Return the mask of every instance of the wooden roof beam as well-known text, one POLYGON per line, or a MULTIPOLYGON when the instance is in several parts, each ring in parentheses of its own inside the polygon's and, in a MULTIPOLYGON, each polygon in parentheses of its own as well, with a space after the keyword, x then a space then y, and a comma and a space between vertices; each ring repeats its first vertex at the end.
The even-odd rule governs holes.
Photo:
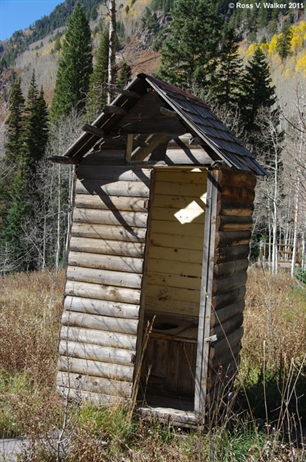
POLYGON ((119 106, 111 105, 107 105, 103 107, 103 112, 107 114, 112 114, 123 115, 127 114, 127 111, 121 107, 119 106))
POLYGON ((144 147, 138 147, 132 152, 131 159, 133 161, 141 161, 145 159, 152 151, 162 144, 165 144, 167 141, 167 133, 163 133, 159 134, 154 134, 149 136, 147 140, 148 141, 148 145, 144 147))
POLYGON ((52 162, 57 164, 74 165, 78 164, 80 161, 80 159, 76 157, 58 156, 50 156, 48 159, 52 162))
POLYGON ((171 110, 164 107, 161 107, 160 109, 160 113, 163 115, 177 119, 181 118, 180 117, 176 112, 171 110))
POLYGON ((102 138, 105 134, 105 132, 97 127, 89 124, 85 124, 82 128, 85 132, 98 136, 100 138, 102 138))
POLYGON ((118 87, 112 87, 112 89, 113 91, 132 98, 137 98, 139 99, 142 95, 139 93, 132 91, 124 89, 122 89, 118 87))

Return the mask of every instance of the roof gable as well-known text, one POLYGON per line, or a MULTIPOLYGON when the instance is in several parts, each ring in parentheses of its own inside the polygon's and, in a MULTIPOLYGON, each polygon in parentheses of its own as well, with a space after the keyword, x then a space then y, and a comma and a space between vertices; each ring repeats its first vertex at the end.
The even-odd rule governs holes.
POLYGON ((268 174, 256 161, 254 156, 209 109, 205 102, 187 92, 146 74, 139 74, 114 101, 110 106, 106 106, 101 115, 94 121, 92 126, 83 127, 91 131, 84 132, 67 151, 65 157, 76 163, 102 141, 104 136, 114 135, 145 134, 150 135, 167 133, 171 135, 182 135, 187 132, 197 137, 198 143, 205 149, 212 161, 223 161, 227 166, 262 175, 268 174))

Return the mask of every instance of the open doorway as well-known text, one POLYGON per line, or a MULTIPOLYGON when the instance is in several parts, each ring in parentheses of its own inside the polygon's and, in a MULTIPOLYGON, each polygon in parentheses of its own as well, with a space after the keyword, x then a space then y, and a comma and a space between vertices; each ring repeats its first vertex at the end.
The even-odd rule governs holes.
POLYGON ((201 288, 205 209, 207 186, 207 170, 198 168, 172 167, 161 167, 154 170, 150 209, 150 223, 148 231, 148 253, 145 286, 144 317, 145 322, 156 316, 142 367, 142 378, 141 382, 142 398, 148 405, 176 408, 190 411, 194 410, 195 383, 199 311, 201 288))

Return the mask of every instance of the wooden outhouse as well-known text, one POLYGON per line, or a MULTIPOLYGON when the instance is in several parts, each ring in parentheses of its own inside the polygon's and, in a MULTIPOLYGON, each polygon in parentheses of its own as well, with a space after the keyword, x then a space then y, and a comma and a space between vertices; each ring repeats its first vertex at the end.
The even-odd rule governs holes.
POLYGON ((267 174, 253 156, 210 111, 204 102, 188 93, 148 75, 140 74, 129 84, 92 124, 83 126, 84 132, 62 157, 52 158, 56 162, 76 164, 76 180, 61 334, 58 385, 60 391, 93 400, 106 406, 119 402, 128 402, 137 388, 142 412, 149 410, 163 417, 170 417, 175 424, 202 422, 208 410, 228 389, 236 373, 241 345, 245 288, 256 176, 267 174), (151 319, 155 320, 144 352, 144 332, 151 319))

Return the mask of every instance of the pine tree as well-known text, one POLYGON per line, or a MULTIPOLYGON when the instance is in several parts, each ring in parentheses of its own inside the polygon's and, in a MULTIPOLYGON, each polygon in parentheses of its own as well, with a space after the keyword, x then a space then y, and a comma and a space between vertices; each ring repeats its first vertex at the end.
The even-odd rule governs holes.
POLYGON ((257 115, 260 108, 270 108, 275 104, 276 100, 275 87, 270 76, 269 66, 262 51, 258 45, 253 56, 246 67, 246 71, 242 81, 242 94, 240 100, 241 114, 245 130, 249 132, 258 130, 258 126, 255 121, 257 115))
POLYGON ((168 36, 161 51, 161 66, 159 72, 159 76, 166 81, 185 89, 195 92, 208 87, 211 83, 214 70, 216 66, 217 47, 219 42, 221 29, 218 25, 217 13, 215 3, 210 0, 177 0, 173 9, 173 19, 170 25, 168 36))
POLYGON ((35 71, 33 70, 31 81, 28 91, 26 103, 22 117, 22 127, 23 131, 21 139, 22 140, 21 157, 22 163, 34 171, 35 169, 35 164, 44 157, 46 145, 48 138, 48 129, 47 125, 48 121, 46 104, 44 100, 43 91, 42 88, 39 94, 35 78, 35 71))
POLYGON ((24 98, 22 94, 21 87, 21 82, 20 78, 14 82, 9 100, 9 106, 10 112, 5 122, 6 128, 5 156, 5 162, 10 163, 16 163, 19 154, 21 150, 22 121, 22 114, 24 106, 24 98))
POLYGON ((126 63, 128 62, 124 61, 119 72, 117 83, 118 87, 123 88, 125 87, 131 78, 131 67, 126 63))
POLYGON ((59 66, 56 81, 50 116, 52 123, 62 117, 67 117, 74 107, 80 114, 84 109, 89 88, 89 82, 92 71, 92 62, 91 35, 89 25, 82 7, 78 1, 73 12, 68 21, 68 26, 62 48, 62 56, 59 62, 59 66))
POLYGON ((291 25, 288 23, 286 23, 283 28, 281 33, 277 40, 276 49, 276 50, 283 61, 290 53, 292 36, 293 36, 291 25))
POLYGON ((219 64, 216 73, 216 84, 213 89, 214 96, 219 104, 225 105, 229 108, 233 109, 237 107, 241 93, 241 81, 243 64, 238 51, 239 46, 238 43, 238 39, 234 29, 230 29, 227 34, 225 42, 222 49, 219 64))
POLYGON ((97 115, 101 113, 103 107, 107 101, 108 88, 107 84, 108 76, 108 65, 109 43, 109 36, 108 31, 105 31, 101 38, 96 58, 96 62, 93 71, 90 81, 90 88, 87 100, 86 108, 87 114, 87 119, 91 121, 95 119, 97 115))

